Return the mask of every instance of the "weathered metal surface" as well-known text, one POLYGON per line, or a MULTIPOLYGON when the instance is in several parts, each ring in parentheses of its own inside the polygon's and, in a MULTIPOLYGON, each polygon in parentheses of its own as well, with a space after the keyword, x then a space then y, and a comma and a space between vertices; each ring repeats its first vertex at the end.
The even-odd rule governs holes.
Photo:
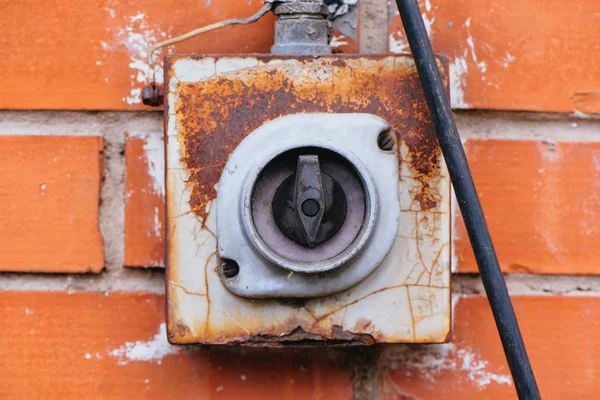
MULTIPOLYGON (((443 342, 450 330, 449 213, 449 183, 414 63, 409 56, 292 58, 277 56, 227 57, 168 57, 165 70, 168 94, 165 112, 167 135, 167 204, 168 260, 167 279, 169 340, 174 343, 213 343, 272 344, 293 343, 299 335, 305 341, 363 344, 375 342, 443 342), (214 202, 217 183, 230 154, 245 136, 266 122, 284 115, 303 112, 366 113, 378 115, 387 121, 398 134, 400 198, 402 209, 398 233, 392 249, 380 267, 364 281, 341 294, 304 301, 249 300, 235 296, 221 284, 217 269, 214 202)), ((447 81, 447 65, 440 60, 439 65, 447 81)))

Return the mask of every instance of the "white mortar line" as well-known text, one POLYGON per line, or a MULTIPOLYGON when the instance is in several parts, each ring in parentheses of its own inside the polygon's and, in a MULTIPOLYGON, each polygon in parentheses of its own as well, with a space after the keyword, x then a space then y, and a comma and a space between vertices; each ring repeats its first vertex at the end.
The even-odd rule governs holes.
POLYGON ((137 268, 124 268, 120 274, 109 271, 97 275, 89 274, 50 274, 28 273, 0 273, 0 291, 41 291, 74 293, 79 292, 144 292, 160 294, 164 294, 165 283, 164 278, 164 270, 154 269, 149 270, 137 268))
POLYGON ((527 140, 569 142, 600 142, 600 119, 584 119, 567 115, 512 112, 476 111, 460 111, 455 113, 456 122, 463 141, 471 139, 514 140, 527 140))
MULTIPOLYGON (((106 273, 98 275, 86 274, 69 275, 53 274, 0 273, 0 291, 65 291, 70 293, 79 292, 146 292, 160 294, 164 294, 164 275, 162 270, 127 269, 118 279, 111 279, 115 276, 106 273)), ((553 296, 576 297, 600 297, 600 276, 546 275, 513 274, 504 276, 511 296, 553 296)), ((480 278, 477 274, 461 274, 452 275, 452 286, 453 294, 463 297, 470 296, 484 296, 485 294, 480 278)))

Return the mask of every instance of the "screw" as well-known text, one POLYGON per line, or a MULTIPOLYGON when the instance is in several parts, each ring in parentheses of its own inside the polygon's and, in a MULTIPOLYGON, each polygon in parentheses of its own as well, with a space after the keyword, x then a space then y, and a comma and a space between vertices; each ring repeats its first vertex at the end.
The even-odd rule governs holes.
POLYGON ((238 275, 239 271, 239 267, 238 263, 232 260, 223 260, 222 264, 221 265, 221 271, 223 275, 227 278, 232 278, 238 275))
POLYGON ((394 144, 394 139, 391 133, 390 132, 386 132, 382 134, 381 134, 378 139, 378 146, 381 150, 386 151, 390 151, 393 149, 395 142, 394 144))
POLYGON ((162 106, 164 100, 163 91, 162 87, 159 87, 155 85, 147 86, 143 88, 142 92, 142 96, 143 104, 154 107, 162 106))

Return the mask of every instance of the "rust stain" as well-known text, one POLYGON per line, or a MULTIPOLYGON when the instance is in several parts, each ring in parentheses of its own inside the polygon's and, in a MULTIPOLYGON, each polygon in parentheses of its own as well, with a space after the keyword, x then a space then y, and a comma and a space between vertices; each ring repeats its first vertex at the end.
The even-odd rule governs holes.
POLYGON ((238 341, 228 342, 228 344, 238 344, 253 347, 313 347, 317 346, 346 347, 372 345, 377 342, 373 336, 368 334, 359 334, 346 331, 339 325, 334 325, 330 335, 322 335, 307 332, 299 326, 288 333, 280 336, 272 335, 251 335, 238 341))
MULTIPOLYGON (((238 75, 232 74, 211 79, 207 82, 179 83, 179 101, 175 106, 184 149, 183 159, 193 184, 190 201, 192 210, 204 221, 207 215, 206 206, 216 195, 215 186, 232 151, 246 136, 266 122, 291 113, 327 112, 332 113, 372 113, 386 120, 398 134, 398 139, 408 146, 411 154, 407 161, 421 184, 422 190, 415 198, 421 205, 422 211, 436 208, 439 195, 431 192, 427 183, 430 177, 440 173, 440 154, 438 144, 418 75, 410 58, 404 57, 410 62, 396 63, 397 57, 371 57, 335 56, 316 59, 300 58, 298 67, 282 64, 248 68, 238 75), (290 68, 310 72, 310 79, 297 79, 289 73, 290 68), (324 71, 332 74, 327 80, 323 75, 324 71)), ((263 62, 284 57, 258 56, 258 60, 263 62)), ((167 68, 171 68, 174 59, 167 58, 167 68)), ((440 61, 440 67, 446 72, 446 63, 440 61)))

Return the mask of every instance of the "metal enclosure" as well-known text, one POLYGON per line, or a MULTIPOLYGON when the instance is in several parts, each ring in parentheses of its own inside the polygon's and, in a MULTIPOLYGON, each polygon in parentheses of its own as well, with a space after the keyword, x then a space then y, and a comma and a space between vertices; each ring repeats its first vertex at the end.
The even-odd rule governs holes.
MULTIPOLYGON (((327 56, 321 57, 252 56, 171 56, 166 59, 165 72, 166 92, 165 121, 167 136, 167 294, 168 336, 171 343, 239 344, 261 346, 322 344, 351 345, 410 342, 444 342, 450 330, 450 185, 417 73, 410 56, 327 56), (333 295, 307 299, 251 299, 235 295, 223 285, 219 273, 215 210, 219 179, 232 152, 245 137, 266 123, 286 115, 302 113, 367 113, 380 117, 397 133, 399 222, 391 249, 376 270, 353 287, 333 295)), ((439 64, 447 88, 447 62, 438 59, 439 64)))

